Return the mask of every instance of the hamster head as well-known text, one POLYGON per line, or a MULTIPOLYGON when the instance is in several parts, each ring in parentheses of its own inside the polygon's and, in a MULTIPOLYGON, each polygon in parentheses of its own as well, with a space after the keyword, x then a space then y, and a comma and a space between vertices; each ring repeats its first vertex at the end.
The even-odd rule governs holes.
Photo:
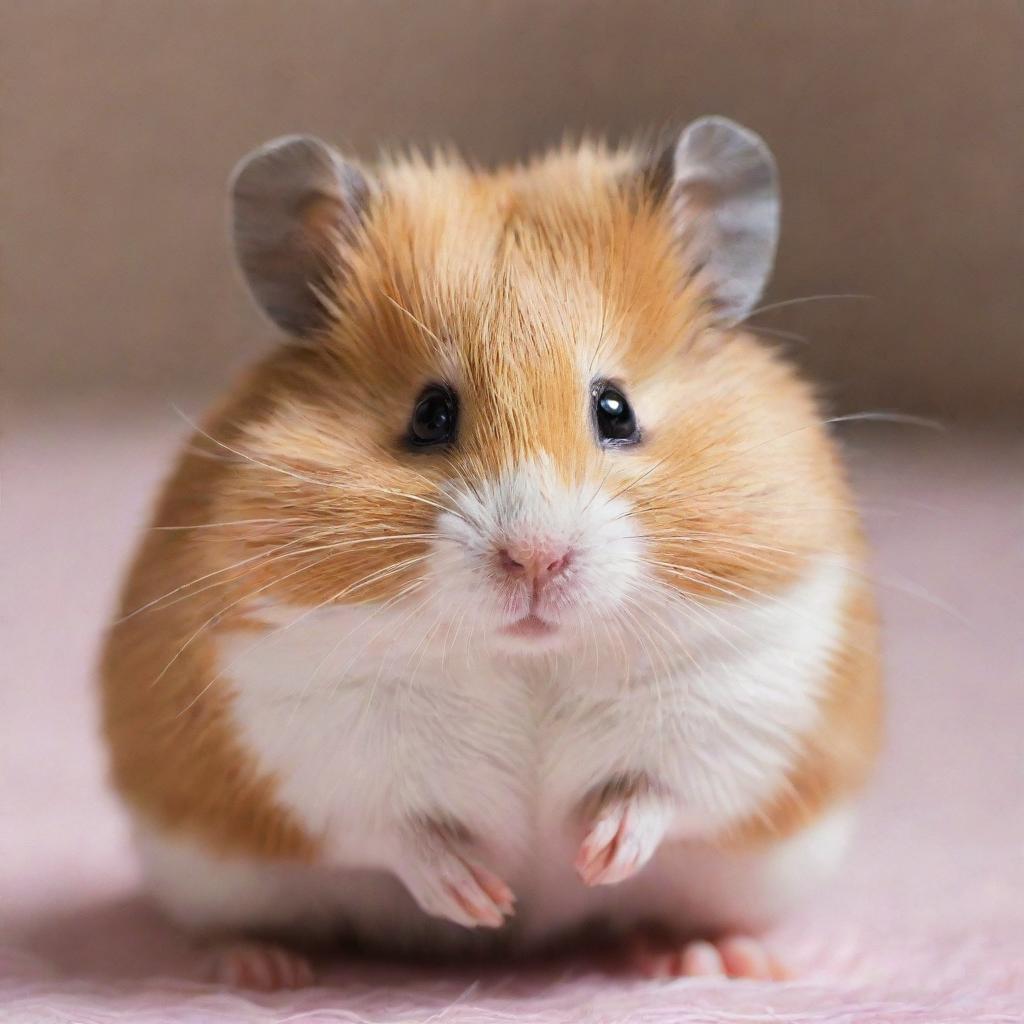
POLYGON ((715 606, 781 588, 831 542, 831 453, 808 394, 783 363, 735 327, 755 305, 771 266, 777 237, 778 205, 774 164, 761 139, 728 121, 709 117, 690 126, 660 160, 586 144, 487 175, 448 158, 400 160, 367 174, 315 139, 292 137, 273 142, 242 161, 232 181, 234 233, 239 261, 256 300, 293 337, 249 379, 229 448, 241 457, 220 487, 218 520, 241 523, 229 539, 275 554, 266 578, 272 595, 301 606, 370 602, 402 610, 439 636, 464 635, 479 645, 529 652, 637 636, 667 614, 712 622, 715 606))

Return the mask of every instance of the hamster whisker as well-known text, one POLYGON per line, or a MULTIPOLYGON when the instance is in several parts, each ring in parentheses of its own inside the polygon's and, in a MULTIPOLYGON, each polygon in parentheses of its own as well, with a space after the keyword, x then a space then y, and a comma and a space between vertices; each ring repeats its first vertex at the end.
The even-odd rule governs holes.
POLYGON ((765 336, 777 338, 786 341, 790 341, 802 344, 809 344, 809 338, 796 332, 774 328, 769 328, 762 325, 751 324, 747 323, 746 326, 754 333, 759 336, 765 336))
MULTIPOLYGON (((334 643, 317 663, 307 678, 301 690, 292 700, 292 710, 281 731, 283 736, 287 736, 291 724, 299 707, 303 702, 307 693, 320 672, 335 654, 354 633, 365 631, 367 625, 393 605, 426 584, 425 577, 410 582, 396 594, 379 605, 368 618, 357 623, 334 643)), ((331 692, 331 698, 336 694, 341 683, 347 676, 348 671, 357 659, 353 658, 347 663, 344 673, 336 680, 331 692)), ((358 652, 362 653, 376 636, 365 640, 358 652)))
MULTIPOLYGON (((578 516, 582 519, 602 490, 612 471, 613 465, 609 466, 593 493, 579 511, 578 516)), ((585 526, 581 526, 580 530, 576 534, 573 540, 573 544, 584 531, 585 526)))
MULTIPOLYGON (((365 631, 367 625, 403 599, 426 585, 431 577, 425 576, 408 583, 396 593, 376 607, 367 618, 359 623, 335 642, 327 653, 322 662, 329 660, 354 633, 365 631)), ((357 654, 350 659, 343 672, 335 681, 331 691, 330 698, 335 695, 343 682, 347 679, 349 670, 358 661, 359 657, 383 631, 383 628, 370 636, 366 636, 357 654)))
POLYGON ((188 646, 207 628, 236 606, 258 595, 307 569, 317 566, 331 559, 339 548, 345 546, 343 542, 337 544, 323 545, 305 550, 303 554, 309 554, 319 550, 329 550, 330 553, 282 576, 276 577, 265 584, 243 595, 220 609, 202 623, 177 651, 150 685, 156 685, 188 646))
POLYGON ((446 670, 448 656, 452 646, 458 639, 471 605, 465 602, 461 613, 457 619, 453 617, 449 620, 449 625, 442 647, 440 663, 440 670, 443 676, 446 670))
MULTIPOLYGON (((340 638, 335 643, 308 678, 299 695, 291 701, 292 711, 287 721, 281 730, 281 743, 287 742, 290 725, 312 682, 315 675, 319 672, 320 668, 348 638, 365 627, 365 622, 357 624, 340 638)), ((423 580, 414 580, 372 613, 367 621, 371 621, 386 608, 423 585, 423 580)), ((334 682, 329 699, 334 696, 344 679, 348 671, 358 658, 358 653, 348 664, 344 675, 334 682)), ((298 623, 307 613, 303 613, 298 618, 274 631, 275 634, 298 623)), ((363 645, 358 648, 359 653, 363 652, 372 641, 372 637, 364 641, 363 645)), ((334 595, 328 601, 338 596, 334 595)), ((250 650, 259 645, 253 645, 250 650)), ((244 656, 248 650, 239 656, 244 656)))
MULTIPOLYGON (((691 595, 691 599, 698 600, 703 604, 723 606, 727 606, 743 600, 742 596, 726 591, 720 591, 727 596, 721 597, 702 595, 698 598, 691 595)), ((665 572, 681 575, 687 570, 674 566, 670 566, 666 563, 659 563, 641 555, 640 561, 652 568, 664 568, 665 572)), ((703 582, 687 577, 690 582, 703 582)))
MULTIPOLYGON (((639 642, 642 655, 647 665, 654 670, 654 665, 651 653, 652 648, 659 651, 659 658, 662 662, 667 680, 669 675, 667 662, 650 632, 641 621, 642 615, 634 615, 630 608, 633 603, 628 597, 624 597, 620 610, 624 619, 633 627, 633 639, 639 642)), ((658 755, 661 756, 661 742, 662 734, 660 728, 664 712, 664 704, 660 678, 655 670, 651 672, 650 681, 653 687, 655 696, 654 710, 656 717, 654 728, 643 730, 644 737, 653 736, 658 738, 658 755)), ((623 674, 622 688, 627 691, 635 685, 631 661, 627 655, 624 641, 625 629, 622 620, 616 622, 615 634, 618 640, 626 668, 623 674)), ((633 739, 638 745, 641 741, 639 734, 633 739)))
MULTIPOLYGON (((780 600, 779 596, 756 588, 727 577, 691 566, 683 567, 672 563, 654 562, 653 563, 681 573, 686 571, 691 577, 697 577, 696 581, 708 586, 712 585, 703 581, 713 581, 740 589, 763 601, 772 602, 780 600)), ((742 596, 728 589, 716 588, 733 599, 738 599, 742 600, 742 596)))
POLYGON ((301 540, 297 538, 279 546, 255 554, 230 565, 210 572, 178 586, 164 594, 145 603, 115 620, 113 624, 118 625, 131 619, 143 612, 185 590, 214 577, 251 563, 259 559, 267 557, 297 544, 301 540))
POLYGON ((290 523, 302 522, 298 517, 284 519, 264 518, 239 519, 226 521, 194 524, 172 525, 154 525, 148 528, 155 531, 179 531, 207 529, 245 525, 255 525, 259 524, 282 525, 290 523))
POLYGON ((695 615, 699 616, 704 626, 712 631, 713 635, 731 648, 735 654, 742 656, 742 652, 730 638, 727 631, 737 632, 744 637, 750 637, 749 631, 725 619, 716 611, 711 602, 703 602, 687 594, 669 587, 660 581, 655 581, 653 592, 671 604, 680 605, 686 616, 695 615), (718 623, 721 629, 706 621, 708 617, 718 623))
POLYGON ((433 624, 421 637, 408 659, 410 663, 415 656, 417 661, 413 667, 408 685, 413 686, 422 666, 424 657, 431 641, 432 641, 437 630, 443 620, 446 609, 439 603, 438 610, 433 624))
MULTIPOLYGON (((256 458, 241 450, 233 447, 214 437, 197 425, 175 405, 174 410, 200 435, 235 455, 256 466, 288 476, 299 481, 330 489, 346 491, 351 490, 335 481, 318 479, 256 458)), ((368 487, 379 493, 386 493, 423 503, 442 511, 449 512, 460 518, 465 518, 455 509, 447 507, 424 497, 393 489, 372 486, 360 481, 358 487, 361 493, 368 487)))
MULTIPOLYGON (((669 629, 669 625, 658 620, 658 625, 662 636, 668 641, 667 646, 671 649, 678 648, 698 671, 702 671, 702 668, 689 648, 682 644, 679 637, 669 629)), ((669 588, 664 588, 665 593, 651 581, 636 580, 631 589, 631 593, 655 598, 659 603, 665 602, 670 596, 669 588)), ((637 607, 644 613, 643 607, 627 594, 626 597, 632 600, 637 607)), ((655 620, 648 615, 646 621, 652 624, 655 620)))
POLYGON ((480 489, 470 475, 462 469, 459 465, 447 452, 442 457, 446 466, 456 482, 464 488, 467 494, 471 495, 478 506, 484 505, 484 497, 480 489))
POLYGON ((634 479, 622 488, 605 499, 606 505, 610 505, 612 502, 626 493, 632 488, 648 477, 668 461, 672 456, 666 456, 647 469, 644 473, 634 479))
POLYGON ((193 443, 189 443, 184 446, 183 452, 191 457, 226 463, 234 461, 231 455, 213 451, 200 447, 193 443))
MULTIPOLYGON (((635 503, 632 507, 615 517, 616 520, 631 517, 645 511, 658 511, 671 510, 677 513, 686 508, 686 502, 716 494, 726 494, 725 488, 702 488, 682 490, 675 492, 663 492, 645 501, 635 503)), ((845 505, 828 505, 801 506, 801 512, 853 512, 852 506, 845 505)), ((745 510, 755 509, 762 506, 771 509, 775 508, 773 502, 744 499, 743 506, 745 510)))
MULTIPOLYGON (((683 476, 698 474, 703 478, 718 470, 731 459, 747 455, 764 447, 778 442, 809 429, 815 429, 822 425, 839 424, 850 422, 882 422, 913 426, 937 430, 947 429, 940 421, 897 412, 875 411, 868 410, 855 413, 841 415, 810 423, 779 434, 742 449, 727 452, 710 467, 699 467, 681 470, 683 476)), ((668 456, 628 485, 620 494, 634 486, 665 462, 668 456)), ((690 493, 701 494, 714 493, 714 488, 707 487, 690 493)), ((709 448, 711 444, 693 454, 698 455, 709 448)), ((665 496, 660 494, 659 499, 664 500, 665 496)))
MULTIPOLYGON (((720 537, 712 534, 702 537, 696 534, 675 538, 644 534, 641 539, 654 541, 658 545, 672 551, 681 552, 692 557, 694 553, 694 542, 712 545, 716 554, 726 554, 750 566, 760 566, 766 569, 777 568, 779 561, 760 552, 764 551, 798 559, 807 559, 807 553, 760 545, 747 545, 740 541, 734 541, 727 537, 720 537)), ((820 555, 829 555, 827 551, 820 555)))
MULTIPOLYGON (((633 626, 643 654, 651 669, 655 668, 652 651, 656 651, 663 675, 659 677, 656 670, 652 680, 658 693, 659 704, 661 696, 661 678, 667 683, 671 679, 672 673, 666 652, 652 632, 654 619, 644 618, 643 608, 627 594, 620 609, 633 626), (637 609, 640 614, 633 614, 631 607, 637 609)), ((689 658, 689 652, 684 650, 689 658)))
MULTIPOLYGON (((694 597, 670 586, 657 578, 637 580, 636 590, 653 599, 658 603, 673 610, 681 610, 687 618, 695 614, 701 617, 702 623, 707 615, 720 622, 726 623, 709 604, 703 603, 694 597)), ((726 637, 716 633, 723 639, 726 637)))
POLYGON ((327 603, 335 601, 343 597, 347 597, 375 583, 381 582, 400 572, 411 565, 421 563, 429 559, 429 554, 421 554, 407 558, 388 566, 375 570, 354 583, 347 586, 332 596, 327 603))
MULTIPOLYGON (((358 662, 361 656, 367 649, 391 624, 386 621, 372 636, 368 637, 358 651, 348 662, 344 671, 335 682, 327 699, 331 700, 349 676, 351 670, 358 662)), ((335 759, 340 756, 337 748, 324 754, 330 768, 322 776, 327 779, 334 778, 335 782, 327 794, 327 801, 331 802, 344 774, 332 770, 335 759)), ((373 701, 386 661, 383 659, 360 714, 364 717, 372 710, 373 701)), ((407 597, 423 587, 427 582, 426 578, 414 583, 395 596, 395 600, 407 597)), ((410 614, 415 614, 422 610, 431 597, 429 593, 423 601, 416 605, 410 614)), ((393 602, 386 602, 381 607, 375 610, 367 621, 371 621, 393 602)), ((408 615, 401 620, 402 625, 409 619, 408 615)))
POLYGON ((635 535, 637 539, 649 540, 664 544, 681 545, 694 541, 713 541, 716 548, 721 544, 728 544, 733 546, 794 556, 801 553, 791 549, 774 546, 752 541, 722 533, 711 531, 699 531, 695 530, 680 534, 670 534, 657 531, 645 534, 635 535))
MULTIPOLYGON (((953 606, 915 581, 904 578, 899 579, 849 565, 841 552, 826 549, 813 551, 812 558, 832 560, 851 574, 869 583, 898 593, 917 598, 950 615, 962 623, 969 624, 969 620, 953 606)), ((691 537, 704 537, 714 541, 717 548, 740 555, 754 562, 768 566, 773 564, 769 558, 754 553, 761 550, 798 558, 807 557, 807 552, 757 543, 740 538, 725 537, 712 533, 698 533, 676 537, 663 537, 656 535, 647 535, 642 538, 655 540, 671 545, 682 544, 691 537)))
POLYGON ((290 572, 284 576, 275 578, 252 591, 246 593, 218 610, 201 624, 183 643, 152 681, 149 686, 156 686, 162 679, 181 655, 204 631, 223 617, 225 613, 285 580, 313 567, 321 564, 329 559, 332 555, 326 555, 290 572))
POLYGON ((844 300, 877 301, 877 296, 864 293, 821 293, 812 295, 804 296, 762 305, 751 310, 739 323, 748 323, 754 316, 768 312, 814 302, 844 300))
MULTIPOLYGON (((253 566, 236 576, 209 584, 190 593, 178 597, 164 605, 160 610, 166 608, 218 586, 225 586, 235 582, 266 565, 291 558, 300 557, 320 551, 328 551, 332 553, 317 561, 317 564, 327 561, 343 550, 362 545, 382 546, 387 542, 401 542, 409 539, 434 538, 434 534, 399 534, 365 538, 346 539, 330 543, 301 548, 282 554, 278 554, 261 565, 253 566)), ((340 532, 336 530, 322 531, 308 539, 315 539, 340 532)), ((447 538, 437 536, 437 539, 446 540, 447 538)), ((286 579, 287 575, 278 579, 286 579)))
POLYGON ((290 629, 324 607, 361 588, 376 582, 378 577, 390 575, 409 565, 425 560, 428 556, 424 555, 412 558, 383 570, 379 570, 364 577, 359 581, 329 596, 324 600, 305 610, 298 616, 286 624, 270 631, 220 669, 175 717, 179 717, 188 712, 203 695, 242 658, 258 648, 271 639, 290 629))
POLYGON ((225 450, 249 463, 273 472, 277 472, 302 482, 323 486, 330 486, 326 482, 259 459, 214 437, 189 418, 178 406, 172 406, 175 412, 197 433, 225 450))
POLYGON ((705 571, 690 567, 682 567, 674 564, 652 559, 645 559, 649 565, 656 566, 663 569, 672 574, 718 591, 732 599, 742 600, 742 596, 711 581, 716 581, 742 587, 758 597, 768 601, 774 600, 775 597, 757 589, 745 586, 736 582, 705 571))
MULTIPOLYGON (((804 609, 797 608, 781 594, 770 594, 734 580, 729 579, 720 575, 693 568, 686 569, 666 563, 651 562, 647 560, 654 565, 660 565, 670 574, 718 591, 728 596, 731 604, 754 605, 760 602, 777 605, 784 608, 789 612, 808 621, 813 621, 813 617, 804 609), (746 596, 726 588, 729 586, 736 587, 754 596, 746 596), (727 586, 721 586, 708 581, 716 581, 727 586)), ((701 603, 706 603, 706 599, 700 598, 701 603)))
MULTIPOLYGON (((688 487, 662 491, 643 501, 637 502, 623 515, 633 515, 637 510, 652 509, 676 509, 694 498, 717 494, 727 495, 730 493, 727 487, 718 484, 699 487, 688 487)), ((829 505, 821 504, 800 506, 802 511, 825 512, 839 511, 853 513, 858 510, 867 510, 888 515, 900 514, 903 510, 899 505, 904 505, 952 514, 950 510, 936 506, 904 499, 896 503, 867 502, 859 499, 851 502, 829 505)), ((743 500, 744 509, 763 505, 774 507, 770 501, 764 499, 758 500, 746 496, 743 500)))
POLYGON ((864 421, 916 426, 942 432, 948 429, 945 423, 937 419, 898 412, 892 412, 881 410, 868 410, 860 412, 836 416, 823 420, 823 424, 837 424, 864 421))
MULTIPOLYGON (((386 655, 380 659, 377 672, 372 683, 362 710, 363 716, 367 715, 371 709, 386 666, 388 665, 388 659, 386 655)), ((399 636, 406 624, 420 614, 432 599, 433 595, 429 591, 420 602, 410 609, 402 619, 394 625, 394 632, 399 636)), ((374 636, 375 640, 390 624, 385 622, 374 636)))
POLYGON ((230 584, 264 566, 291 557, 300 556, 329 548, 339 549, 343 547, 366 543, 381 543, 388 540, 398 541, 413 538, 446 539, 440 535, 431 534, 403 535, 382 535, 375 537, 346 540, 329 545, 299 548, 293 551, 285 550, 296 545, 338 532, 342 528, 331 528, 306 536, 300 536, 286 543, 255 555, 181 585, 116 620, 114 624, 119 624, 158 604, 163 604, 158 610, 163 610, 216 587, 230 584), (265 563, 254 565, 240 574, 210 583, 177 597, 173 596, 180 592, 212 578, 256 561, 265 557, 265 563))

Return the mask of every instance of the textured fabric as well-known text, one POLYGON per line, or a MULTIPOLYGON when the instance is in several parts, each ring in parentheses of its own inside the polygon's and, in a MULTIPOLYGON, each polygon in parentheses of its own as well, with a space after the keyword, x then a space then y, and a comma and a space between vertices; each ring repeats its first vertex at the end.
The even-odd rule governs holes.
POLYGON ((0 1020, 8 1021, 145 1022, 296 1021, 569 1022, 931 1022, 1024 1020, 1024 612, 1024 452, 1018 441, 853 425, 844 428, 875 546, 886 630, 890 698, 888 746, 849 865, 835 885, 773 933, 774 947, 793 967, 797 980, 784 984, 713 981, 643 982, 605 973, 578 959, 527 969, 431 972, 359 963, 324 965, 322 988, 257 998, 198 982, 202 957, 137 896, 125 822, 103 784, 103 756, 95 735, 93 672, 98 638, 128 551, 183 424, 166 406, 133 411, 110 402, 91 408, 13 410, 4 442, 2 713, 0 720, 0 1020))

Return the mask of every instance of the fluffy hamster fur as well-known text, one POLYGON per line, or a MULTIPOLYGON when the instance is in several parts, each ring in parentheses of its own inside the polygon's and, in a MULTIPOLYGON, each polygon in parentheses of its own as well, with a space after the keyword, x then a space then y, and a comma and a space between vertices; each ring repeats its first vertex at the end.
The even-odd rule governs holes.
MULTIPOLYGON (((371 945, 430 951, 533 947, 595 920, 617 929, 648 920, 685 932, 761 927, 837 863, 852 806, 876 755, 879 715, 876 629, 861 532, 837 454, 812 393, 782 358, 734 322, 754 304, 759 281, 730 297, 729 262, 715 262, 726 231, 699 248, 703 198, 681 170, 683 143, 657 166, 641 150, 569 146, 523 165, 484 174, 451 157, 393 159, 370 175, 307 140, 285 140, 269 157, 287 180, 292 146, 313 145, 318 170, 299 190, 291 235, 238 227, 240 258, 258 298, 292 336, 242 379, 191 437, 163 491, 128 578, 102 663, 104 718, 116 785, 133 816, 151 889, 171 914, 193 928, 345 933, 371 945), (458 432, 448 445, 417 450, 405 435, 423 389, 439 382, 457 396, 458 432), (615 446, 596 437, 592 394, 598 381, 614 381, 636 412, 639 443, 615 446), (566 569, 539 592, 499 560, 510 543, 572 554, 566 569), (607 846, 596 869, 580 844, 607 846)), ((236 179, 236 218, 265 194, 242 173, 236 179)))

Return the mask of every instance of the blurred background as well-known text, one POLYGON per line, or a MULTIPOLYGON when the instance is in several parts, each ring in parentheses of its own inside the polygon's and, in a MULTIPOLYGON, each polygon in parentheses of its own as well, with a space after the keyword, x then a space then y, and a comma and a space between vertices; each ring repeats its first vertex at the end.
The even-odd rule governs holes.
POLYGON ((881 407, 955 418, 1024 419, 1024 72, 1024 5, 1018 0, 859 0, 855 3, 730 0, 447 0, 431 3, 354 0, 62 0, 7 0, 2 6, 4 48, 3 175, 5 374, 20 389, 214 390, 271 335, 236 280, 225 238, 223 186, 235 161, 273 135, 314 132, 367 159, 383 145, 450 141, 485 164, 512 160, 584 129, 620 138, 713 112, 727 115, 761 132, 778 156, 783 183, 784 221, 778 268, 765 303, 840 292, 869 298, 812 302, 766 313, 758 323, 807 337, 792 347, 840 410, 881 407))
MULTIPOLYGON (((1015 1019, 1024 997, 1024 336, 1024 2, 1020 0, 110 0, 0 0, 0 319, 2 380, 0 610, 0 1016, 14 1020, 9 1007, 39 997, 55 1020, 54 964, 78 978, 185 971, 189 948, 133 895, 136 878, 124 823, 105 787, 93 692, 96 651, 125 564, 187 425, 236 372, 276 340, 249 300, 233 268, 225 223, 225 182, 234 163, 251 148, 280 133, 313 132, 368 160, 384 146, 450 141, 479 163, 509 162, 583 130, 618 139, 718 112, 756 129, 776 152, 783 182, 783 229, 777 270, 756 323, 806 369, 836 414, 887 411, 935 418, 941 430, 857 420, 836 426, 868 525, 885 628, 890 735, 856 855, 825 906, 775 940, 802 971, 818 971, 864 1009, 849 1019, 966 1020, 981 1003, 1001 1020, 1015 1019)), ((97 1004, 134 1015, 136 994, 165 998, 163 989, 82 985, 64 990, 67 1019, 102 1019, 97 1004)), ((632 1019, 648 1019, 641 987, 632 1019)))

